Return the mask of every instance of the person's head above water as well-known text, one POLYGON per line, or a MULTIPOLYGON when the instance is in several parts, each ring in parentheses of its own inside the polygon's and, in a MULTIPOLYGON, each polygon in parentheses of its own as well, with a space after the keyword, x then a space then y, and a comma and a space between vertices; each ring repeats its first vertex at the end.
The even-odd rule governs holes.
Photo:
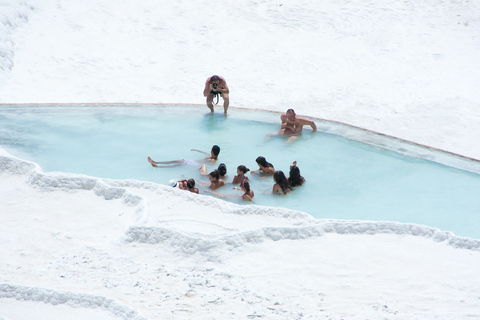
POLYGON ((283 171, 278 170, 280 171, 275 171, 274 176, 275 183, 276 182, 280 184, 288 184, 287 179, 283 171))
POLYGON ((237 167, 237 172, 242 172, 244 174, 248 172, 249 171, 251 170, 249 169, 245 166, 243 165, 241 165, 237 167))
POLYGON ((250 190, 250 185, 249 183, 246 179, 242 181, 241 184, 242 189, 243 189, 247 192, 251 191, 250 190))
POLYGON ((289 186, 288 180, 283 172, 279 170, 274 172, 274 181, 279 185, 283 192, 284 193, 286 193, 292 189, 289 186))
POLYGON ((211 150, 211 153, 216 156, 218 156, 220 152, 220 147, 218 145, 214 145, 211 150))
POLYGON ((302 185, 304 181, 305 181, 303 177, 301 176, 299 167, 296 166, 296 160, 292 166, 290 166, 290 169, 288 181, 289 183, 292 187, 302 185))
POLYGON ((265 157, 261 156, 258 156, 256 160, 257 164, 258 164, 263 167, 273 167, 273 165, 271 163, 267 162, 265 157))
POLYGON ((211 179, 215 179, 212 181, 216 181, 218 180, 220 176, 218 170, 215 170, 211 172, 210 173, 209 175, 211 179))
POLYGON ((218 166, 217 170, 221 176, 224 176, 227 172, 227 168, 225 164, 223 163, 222 163, 218 166))
POLYGON ((195 186, 195 181, 194 179, 191 179, 187 180, 187 188, 190 189, 194 188, 195 186))
POLYGON ((299 178, 301 177, 300 173, 300 169, 295 165, 291 165, 293 166, 290 166, 290 177, 299 178))
POLYGON ((291 120, 295 119, 296 114, 294 110, 292 109, 288 109, 286 112, 287 118, 289 118, 291 120))

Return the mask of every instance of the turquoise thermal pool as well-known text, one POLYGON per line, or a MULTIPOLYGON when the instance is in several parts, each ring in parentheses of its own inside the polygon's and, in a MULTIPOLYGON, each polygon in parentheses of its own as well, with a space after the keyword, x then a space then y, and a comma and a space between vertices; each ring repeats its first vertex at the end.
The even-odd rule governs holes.
MULTIPOLYGON (((56 171, 115 179, 133 179, 165 184, 171 179, 194 178, 202 194, 208 197, 208 178, 199 174, 199 165, 185 165, 168 168, 153 168, 147 161, 147 155, 158 161, 183 159, 198 160, 206 156, 190 150, 194 148, 209 152, 214 143, 222 149, 216 165, 208 164, 208 172, 224 162, 228 170, 226 181, 231 182, 238 166, 243 164, 252 170, 257 170, 256 157, 261 155, 288 176, 289 167, 295 159, 307 183, 285 196, 271 194, 274 179, 270 176, 264 177, 247 173, 255 193, 254 204, 287 208, 306 212, 319 219, 344 219, 405 222, 426 225, 467 237, 480 238, 480 166, 474 161, 413 145, 340 124, 317 120, 318 132, 313 133, 308 127, 300 138, 290 144, 282 137, 265 138, 266 134, 278 131, 280 122, 278 113, 237 109, 231 108, 226 118, 222 113, 208 114, 206 107, 179 105, 170 106, 148 105, 50 105, 14 106, 2 105, 0 109, 0 147, 17 157, 38 163, 45 172, 56 171), (426 159, 431 159, 468 170, 462 170, 426 159)), ((248 205, 239 201, 240 193, 229 184, 216 192, 229 196, 226 200, 248 205)))

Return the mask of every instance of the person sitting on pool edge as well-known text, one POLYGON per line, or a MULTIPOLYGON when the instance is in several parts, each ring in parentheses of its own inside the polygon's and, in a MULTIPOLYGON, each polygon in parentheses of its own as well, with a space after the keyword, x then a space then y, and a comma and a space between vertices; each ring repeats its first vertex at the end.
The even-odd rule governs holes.
POLYGON ((214 95, 220 94, 225 102, 223 104, 224 108, 224 112, 226 115, 229 104, 229 89, 227 85, 226 80, 222 77, 217 75, 213 75, 206 80, 204 91, 203 93, 206 100, 207 105, 211 112, 214 112, 213 101, 214 95))
POLYGON ((193 165, 198 165, 198 162, 204 161, 208 161, 215 162, 218 158, 218 156, 220 152, 220 148, 218 145, 214 145, 211 150, 210 155, 207 152, 201 151, 197 149, 191 149, 191 151, 195 151, 209 155, 209 156, 201 160, 194 161, 192 160, 188 160, 182 159, 182 160, 160 161, 155 161, 150 158, 152 157, 147 158, 148 162, 154 167, 170 167, 179 166, 184 164, 193 165), (168 164, 164 166, 159 166, 158 164, 168 164))
POLYGON ((312 130, 315 132, 317 129, 316 124, 312 121, 305 118, 297 117, 295 111, 292 109, 288 109, 286 113, 281 115, 281 122, 282 120, 281 129, 277 132, 271 133, 267 135, 267 139, 272 136, 279 135, 290 137, 288 143, 294 141, 297 137, 297 136, 301 134, 303 130, 303 126, 307 125, 311 126, 312 130))

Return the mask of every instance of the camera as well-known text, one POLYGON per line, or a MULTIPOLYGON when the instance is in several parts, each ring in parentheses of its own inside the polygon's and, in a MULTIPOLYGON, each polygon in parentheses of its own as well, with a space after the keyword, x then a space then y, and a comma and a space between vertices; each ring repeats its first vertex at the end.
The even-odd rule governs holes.
POLYGON ((217 89, 218 85, 217 83, 213 83, 213 89, 217 89))

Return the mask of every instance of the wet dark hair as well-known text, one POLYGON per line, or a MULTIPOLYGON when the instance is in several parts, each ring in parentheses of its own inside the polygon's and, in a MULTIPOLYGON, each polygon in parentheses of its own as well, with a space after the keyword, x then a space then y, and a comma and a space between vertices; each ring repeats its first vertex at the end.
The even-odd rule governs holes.
POLYGON ((287 193, 287 191, 291 190, 287 179, 283 172, 279 170, 274 172, 274 179, 276 183, 280 186, 283 192, 283 193, 287 193))
POLYGON ((227 172, 227 168, 225 164, 223 163, 222 163, 218 166, 217 170, 221 176, 224 176, 227 172))
POLYGON ((249 169, 245 166, 243 165, 241 165, 237 167, 237 169, 244 173, 246 173, 251 170, 249 169))
POLYGON ((211 150, 215 156, 219 156, 218 155, 220 152, 220 147, 218 145, 214 145, 211 150))
POLYGON ((288 180, 289 184, 293 187, 302 185, 303 183, 303 178, 300 174, 300 169, 295 165, 293 166, 291 166, 288 180))
POLYGON ((248 192, 250 191, 250 187, 249 182, 245 179, 241 182, 241 186, 246 190, 244 191, 248 192))
POLYGON ((293 112, 295 115, 295 113, 294 109, 288 109, 286 112, 286 113, 291 112, 293 112))
POLYGON ((210 172, 210 174, 209 174, 212 178, 216 178, 218 180, 220 176, 218 170, 213 170, 215 171, 210 172))
POLYGON ((256 158, 256 162, 262 166, 265 167, 272 167, 274 166, 270 163, 266 161, 265 157, 261 156, 260 156, 256 158))
POLYGON ((213 75, 211 78, 212 83, 213 81, 217 81, 221 79, 220 78, 218 75, 213 75))
POLYGON ((190 189, 194 188, 195 186, 195 181, 194 179, 191 179, 187 180, 187 188, 190 189))

